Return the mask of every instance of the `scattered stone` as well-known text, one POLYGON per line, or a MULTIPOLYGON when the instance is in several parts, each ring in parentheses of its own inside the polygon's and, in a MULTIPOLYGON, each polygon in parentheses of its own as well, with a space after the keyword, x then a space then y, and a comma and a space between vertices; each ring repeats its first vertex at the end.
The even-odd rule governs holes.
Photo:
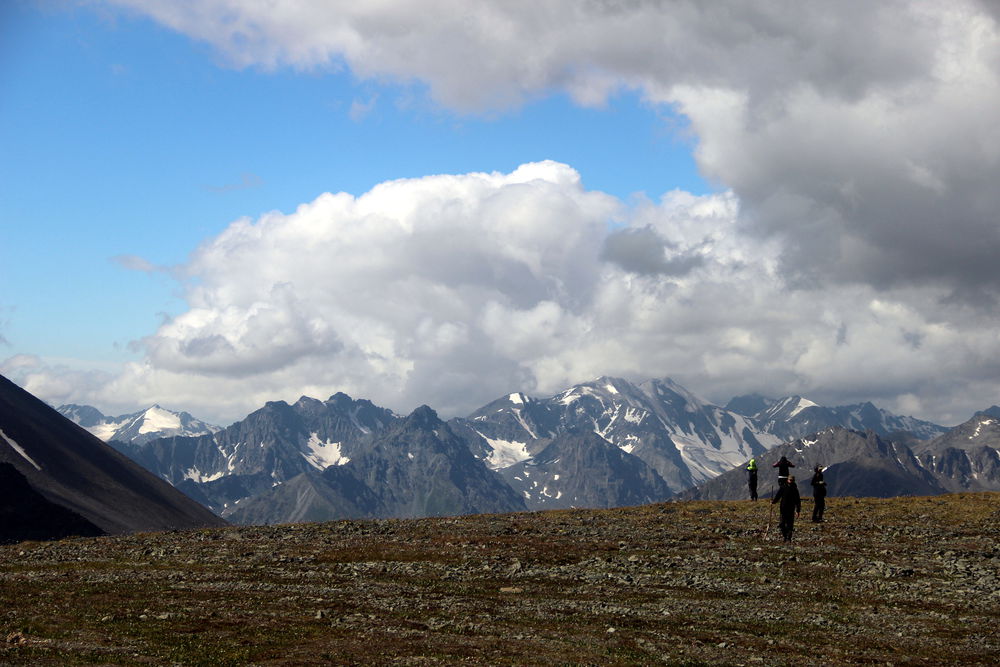
POLYGON ((23 633, 19 631, 15 631, 17 632, 12 632, 6 635, 6 643, 9 644, 18 646, 23 645, 27 643, 27 639, 23 633))

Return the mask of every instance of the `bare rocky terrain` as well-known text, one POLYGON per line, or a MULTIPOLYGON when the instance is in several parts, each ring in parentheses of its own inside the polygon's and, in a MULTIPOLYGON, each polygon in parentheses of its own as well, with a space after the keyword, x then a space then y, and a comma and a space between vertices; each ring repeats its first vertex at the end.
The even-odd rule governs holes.
POLYGON ((996 665, 1000 657, 1000 494, 981 493, 886 499, 828 498, 827 524, 809 523, 810 500, 806 500, 793 544, 780 542, 768 502, 691 501, 606 510, 572 510, 409 520, 344 521, 278 526, 250 526, 13 544, 0 547, 0 664, 239 665, 371 664, 768 664, 996 665))

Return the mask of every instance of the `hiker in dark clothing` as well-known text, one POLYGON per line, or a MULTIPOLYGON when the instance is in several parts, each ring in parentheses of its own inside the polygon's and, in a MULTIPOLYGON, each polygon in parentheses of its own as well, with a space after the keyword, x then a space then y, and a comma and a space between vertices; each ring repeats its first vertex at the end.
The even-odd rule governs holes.
POLYGON ((778 468, 778 476, 779 488, 785 484, 789 476, 789 467, 796 467, 784 456, 782 456, 779 461, 772 466, 778 468))
POLYGON ((779 504, 780 521, 779 525, 784 541, 791 542, 794 527, 794 521, 800 512, 801 508, 800 494, 796 484, 794 476, 789 475, 785 483, 781 485, 771 502, 779 504))
POLYGON ((817 465, 814 470, 814 474, 811 481, 813 489, 814 506, 812 520, 814 522, 822 522, 825 509, 825 498, 827 493, 826 484, 823 478, 822 467, 817 465))
POLYGON ((755 458, 751 458, 747 466, 748 476, 748 483, 751 500, 755 501, 758 499, 757 488, 757 476, 758 466, 755 458))

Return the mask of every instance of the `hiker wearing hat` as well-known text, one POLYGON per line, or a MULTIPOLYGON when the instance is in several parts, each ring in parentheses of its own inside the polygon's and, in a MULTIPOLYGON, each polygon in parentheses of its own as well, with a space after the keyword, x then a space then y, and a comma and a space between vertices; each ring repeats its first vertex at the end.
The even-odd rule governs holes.
POLYGON ((772 466, 778 468, 778 476, 779 488, 784 486, 789 476, 789 468, 796 467, 783 455, 777 463, 772 466))
POLYGON ((814 470, 814 474, 812 478, 811 483, 813 490, 814 506, 812 518, 812 522, 822 522, 825 509, 825 498, 827 493, 826 484, 823 477, 823 470, 821 466, 817 465, 814 470))
POLYGON ((784 541, 791 542, 794 527, 794 521, 800 512, 801 508, 800 494, 796 484, 794 476, 789 475, 785 483, 781 485, 771 502, 779 504, 780 521, 779 525, 784 541))
POLYGON ((748 476, 748 483, 751 500, 755 501, 758 499, 757 488, 757 476, 758 466, 755 457, 751 457, 747 466, 748 476))

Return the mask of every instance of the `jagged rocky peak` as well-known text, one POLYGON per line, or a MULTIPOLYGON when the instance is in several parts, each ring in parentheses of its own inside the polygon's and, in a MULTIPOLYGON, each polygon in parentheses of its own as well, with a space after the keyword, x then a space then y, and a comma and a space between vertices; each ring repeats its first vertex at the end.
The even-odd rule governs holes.
POLYGON ((336 392, 327 399, 326 404, 341 409, 347 408, 353 405, 355 401, 352 397, 342 392, 336 392))
POLYGON ((443 423, 433 409, 426 405, 421 405, 405 418, 406 425, 424 429, 430 429, 439 428, 443 423))
POLYGON ((529 509, 547 509, 581 507, 610 507, 648 503, 666 499, 670 494, 670 489, 653 468, 590 430, 584 429, 572 429, 559 435, 532 459, 505 468, 500 473, 524 500, 529 509))
POLYGON ((303 395, 294 403, 295 407, 308 408, 317 408, 325 405, 323 401, 315 398, 303 395))

